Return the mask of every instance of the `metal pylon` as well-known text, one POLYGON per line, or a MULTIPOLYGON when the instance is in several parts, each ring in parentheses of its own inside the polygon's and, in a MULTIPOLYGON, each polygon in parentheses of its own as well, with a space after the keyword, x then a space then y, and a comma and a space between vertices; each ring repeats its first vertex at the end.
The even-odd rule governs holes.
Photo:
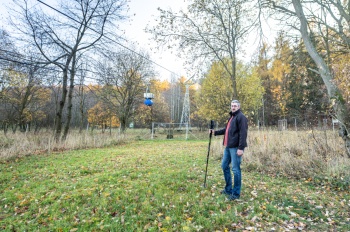
POLYGON ((186 84, 186 90, 184 99, 183 108, 180 124, 180 129, 182 126, 186 126, 186 128, 189 128, 190 126, 190 107, 189 90, 189 84, 186 84))

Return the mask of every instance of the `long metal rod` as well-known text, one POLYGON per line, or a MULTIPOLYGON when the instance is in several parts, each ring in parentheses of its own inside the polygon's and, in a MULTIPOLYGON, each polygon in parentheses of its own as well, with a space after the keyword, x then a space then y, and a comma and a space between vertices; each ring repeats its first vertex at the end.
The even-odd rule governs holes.
MULTIPOLYGON (((206 185, 207 174, 208 164, 210 152, 211 141, 212 135, 212 131, 211 132, 210 130, 209 137, 208 151, 207 156, 206 166, 205 175, 204 184, 203 186, 205 189, 206 185)), ((211 120, 210 125, 210 129, 212 130, 214 128, 214 122, 215 121, 211 120)))

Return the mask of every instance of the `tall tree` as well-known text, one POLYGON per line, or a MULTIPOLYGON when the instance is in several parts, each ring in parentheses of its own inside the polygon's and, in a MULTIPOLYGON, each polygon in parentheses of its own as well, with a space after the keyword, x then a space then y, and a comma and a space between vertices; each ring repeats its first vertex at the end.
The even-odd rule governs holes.
POLYGON ((46 103, 49 99, 50 91, 42 86, 39 78, 36 78, 37 73, 30 69, 26 72, 20 72, 15 70, 9 71, 8 75, 10 76, 9 87, 4 93, 4 98, 0 102, 3 107, 0 111, 3 115, 7 115, 7 122, 11 122, 13 125, 14 132, 19 125, 21 131, 25 131, 28 125, 32 123, 41 121, 44 117, 44 113, 42 110, 46 103))
POLYGON ((13 43, 10 38, 10 36, 7 31, 0 29, 0 98, 1 100, 4 96, 2 95, 3 93, 9 85, 8 85, 10 80, 9 79, 8 70, 12 68, 14 65, 11 58, 12 57, 14 52, 15 52, 15 47, 13 43))
POLYGON ((287 100, 290 98, 291 94, 288 90, 288 83, 290 79, 291 73, 291 67, 292 63, 291 63, 293 55, 293 51, 287 38, 285 37, 284 32, 280 32, 275 42, 275 48, 274 46, 275 53, 273 58, 271 71, 272 77, 271 89, 272 93, 273 100, 275 104, 273 111, 278 116, 284 118, 286 117, 288 109, 287 108, 287 100))
POLYGON ((109 127, 115 127, 119 126, 119 122, 116 116, 115 112, 112 111, 107 105, 100 101, 94 106, 88 110, 88 121, 92 126, 91 125, 92 130, 93 130, 95 126, 100 126, 102 130, 103 134, 104 133, 106 128, 109 127))
POLYGON ((241 0, 193 0, 186 11, 181 11, 177 13, 160 9, 160 20, 156 26, 148 30, 160 44, 166 44, 169 46, 176 46, 180 56, 185 56, 187 62, 191 64, 192 71, 195 66, 195 61, 199 65, 198 70, 203 70, 203 62, 206 61, 210 64, 214 61, 219 61, 223 66, 230 77, 230 85, 232 89, 232 93, 231 97, 236 98, 238 95, 236 79, 236 75, 237 53, 244 43, 244 40, 253 26, 255 26, 257 16, 254 11, 253 1, 241 0), (225 61, 228 56, 231 62, 230 65, 225 61))
POLYGON ((316 64, 317 68, 316 72, 320 75, 326 87, 328 96, 333 110, 333 116, 339 120, 340 124, 339 134, 343 139, 348 156, 350 157, 350 116, 349 103, 345 102, 343 96, 334 79, 334 76, 329 57, 330 57, 332 52, 336 52, 340 49, 349 54, 350 40, 348 34, 350 30, 350 15, 349 6, 350 4, 348 0, 342 1, 325 0, 305 1, 299 0, 285 1, 263 0, 270 7, 289 17, 288 24, 292 23, 293 19, 297 22, 291 25, 299 30, 307 51, 316 64), (312 36, 319 35, 324 41, 323 46, 316 46, 313 42, 312 36), (337 50, 331 50, 328 36, 330 32, 337 35, 331 42, 339 46, 334 46, 337 50), (326 52, 326 56, 322 55, 326 52))
POLYGON ((263 87, 265 91, 262 100, 262 104, 260 116, 259 120, 263 123, 260 124, 265 127, 272 124, 273 120, 272 116, 273 112, 273 101, 271 88, 272 82, 272 76, 270 68, 270 65, 272 58, 269 57, 268 53, 270 52, 270 48, 267 43, 263 43, 262 46, 259 51, 258 58, 256 66, 256 71, 261 80, 262 84, 263 87))
POLYGON ((291 74, 288 82, 287 89, 291 94, 287 102, 288 113, 289 117, 299 121, 304 120, 304 125, 312 124, 315 125, 324 117, 328 109, 328 103, 327 94, 324 83, 317 73, 311 71, 317 68, 314 62, 308 54, 304 45, 301 41, 297 41, 294 45, 294 49, 291 65, 291 74))
POLYGON ((344 101, 346 102, 350 102, 350 83, 349 79, 350 73, 350 65, 349 67, 350 59, 350 54, 342 54, 332 58, 333 62, 332 67, 335 72, 335 79, 337 84, 341 90, 344 97, 344 101))
MULTIPOLYGON (((123 18, 122 13, 126 5, 126 0, 80 0, 60 1, 53 7, 46 4, 41 1, 38 1, 46 6, 42 9, 40 4, 30 6, 31 0, 16 0, 17 4, 20 9, 21 23, 16 20, 13 24, 17 30, 21 32, 23 40, 30 46, 34 47, 41 55, 42 60, 41 63, 52 64, 59 68, 62 72, 62 91, 56 116, 55 140, 59 140, 61 135, 63 110, 67 102, 67 111, 68 111, 62 138, 64 140, 68 133, 71 118, 72 100, 76 70, 79 56, 84 52, 88 51, 97 46, 103 44, 108 40, 105 36, 114 25, 114 22, 123 18)), ((14 17, 20 18, 18 14, 14 17)))
MULTIPOLYGON (((219 62, 214 62, 208 73, 202 81, 200 89, 198 92, 196 100, 198 110, 196 113, 199 117, 208 121, 214 118, 221 124, 226 122, 227 117, 227 113, 229 110, 230 103, 232 99, 232 90, 228 84, 230 77, 223 65, 219 62)), ((238 63, 237 68, 237 85, 239 88, 239 99, 242 104, 242 109, 250 118, 255 110, 261 106, 261 101, 264 91, 256 69, 252 68, 241 63, 238 63)), ((227 63, 231 63, 228 59, 227 63)))
POLYGON ((100 95, 105 102, 115 111, 121 125, 121 131, 124 132, 131 119, 137 104, 143 101, 143 94, 146 90, 145 85, 154 75, 154 71, 150 61, 146 52, 142 51, 136 53, 125 49, 118 52, 109 52, 103 61, 99 64, 97 68, 99 71, 99 82, 103 87, 101 90, 100 95))

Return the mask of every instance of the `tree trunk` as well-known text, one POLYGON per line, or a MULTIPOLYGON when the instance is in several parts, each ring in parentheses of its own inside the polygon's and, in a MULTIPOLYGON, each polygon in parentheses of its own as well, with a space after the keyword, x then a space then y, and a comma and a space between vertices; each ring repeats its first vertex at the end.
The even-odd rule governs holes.
POLYGON ((28 83, 25 89, 25 93, 22 99, 21 98, 21 103, 19 111, 19 123, 21 133, 26 131, 25 127, 27 122, 26 123, 26 119, 24 113, 28 103, 29 98, 31 94, 32 89, 34 85, 34 71, 32 70, 30 70, 29 74, 29 78, 28 83))
MULTIPOLYGON (((81 74, 78 93, 79 97, 79 108, 80 118, 79 133, 81 134, 84 128, 84 106, 85 102, 84 93, 84 88, 85 72, 81 71, 81 74)), ((86 68, 87 70, 87 67, 86 68)))
POLYGON ((82 83, 79 88, 80 100, 79 110, 80 112, 80 118, 81 116, 80 120, 79 133, 82 133, 83 129, 84 121, 84 87, 82 83))
POLYGON ((127 120, 125 117, 121 117, 123 118, 120 118, 120 127, 121 133, 125 133, 127 120))
POLYGON ((17 129, 18 124, 16 123, 14 124, 12 124, 12 130, 13 134, 15 134, 17 129))
POLYGON ((7 136, 8 129, 8 125, 6 122, 4 125, 4 134, 6 138, 7 136))
POLYGON ((339 121, 340 128, 339 129, 339 134, 345 142, 345 148, 347 153, 350 159, 350 140, 349 133, 348 129, 350 125, 350 116, 344 100, 340 91, 333 81, 333 77, 329 68, 324 60, 318 53, 315 47, 312 42, 308 32, 307 24, 307 20, 304 14, 300 0, 292 0, 293 4, 296 14, 300 21, 300 29, 302 37, 304 41, 305 46, 309 54, 316 64, 319 72, 327 89, 328 95, 330 100, 336 117, 339 121))
POLYGON ((237 99, 238 97, 237 87, 236 74, 236 63, 237 65, 236 56, 236 48, 235 37, 232 38, 234 38, 233 43, 232 56, 233 54, 232 61, 232 75, 231 75, 233 91, 233 99, 237 99))
POLYGON ((56 116, 56 130, 54 138, 55 138, 56 142, 59 142, 62 129, 62 118, 63 110, 65 103, 67 95, 67 89, 68 73, 68 69, 66 68, 65 67, 63 71, 62 84, 62 90, 61 99, 59 103, 59 107, 56 116))
POLYGON ((72 60, 70 76, 70 84, 68 94, 68 99, 67 106, 68 104, 67 111, 67 120, 65 125, 64 130, 62 137, 63 142, 65 140, 66 140, 69 130, 71 118, 72 118, 72 102, 74 87, 75 70, 76 60, 76 55, 73 55, 72 60))

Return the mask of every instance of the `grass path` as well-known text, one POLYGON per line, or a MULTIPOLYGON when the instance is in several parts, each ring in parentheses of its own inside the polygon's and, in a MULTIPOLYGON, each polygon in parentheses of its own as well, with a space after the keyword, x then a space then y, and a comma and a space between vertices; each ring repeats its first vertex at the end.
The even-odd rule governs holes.
POLYGON ((207 141, 140 141, 111 148, 73 151, 45 156, 33 156, 0 163, 0 230, 9 231, 214 231, 286 231, 290 230, 317 231, 350 231, 350 198, 347 192, 334 192, 322 186, 314 186, 306 180, 298 181, 266 176, 253 172, 245 172, 243 163, 243 186, 241 200, 229 202, 219 193, 223 186, 223 178, 219 160, 209 159, 207 187, 203 188, 207 149, 207 141))

